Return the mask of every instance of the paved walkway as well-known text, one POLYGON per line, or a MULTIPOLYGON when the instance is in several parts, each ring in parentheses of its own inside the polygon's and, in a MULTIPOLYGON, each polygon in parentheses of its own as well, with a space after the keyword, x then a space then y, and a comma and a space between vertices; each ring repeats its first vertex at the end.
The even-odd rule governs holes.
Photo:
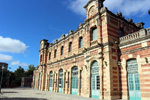
POLYGON ((83 97, 74 95, 69 95, 57 93, 50 92, 46 91, 42 91, 36 90, 29 88, 15 88, 13 89, 2 89, 2 94, 0 94, 0 100, 100 100, 98 99, 87 98, 83 97))

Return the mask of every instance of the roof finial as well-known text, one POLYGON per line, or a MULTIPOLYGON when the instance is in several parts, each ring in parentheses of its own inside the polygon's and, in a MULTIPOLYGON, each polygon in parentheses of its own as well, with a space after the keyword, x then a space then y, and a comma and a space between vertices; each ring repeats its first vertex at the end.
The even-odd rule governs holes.
POLYGON ((103 4, 105 0, 98 0, 98 8, 99 10, 105 5, 103 4))

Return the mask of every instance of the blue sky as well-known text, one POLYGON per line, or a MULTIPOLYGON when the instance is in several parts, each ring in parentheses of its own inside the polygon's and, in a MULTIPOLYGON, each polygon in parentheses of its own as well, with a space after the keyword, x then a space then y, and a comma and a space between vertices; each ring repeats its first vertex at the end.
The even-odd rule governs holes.
MULTIPOLYGON (((76 30, 80 23, 83 23, 86 17, 85 10, 83 7, 88 1, 89 0, 0 0, 0 62, 7 62, 11 68, 10 70, 13 71, 17 69, 19 65, 27 69, 29 64, 33 64, 37 66, 39 62, 39 58, 40 40, 44 39, 48 39, 50 43, 51 42, 60 37, 62 33, 67 34, 72 28, 72 30, 76 30)), ((146 28, 150 27, 150 15, 148 15, 150 0, 106 0, 104 4, 110 10, 115 13, 119 11, 121 11, 125 17, 126 19, 131 18, 133 18, 133 21, 137 23, 143 21, 145 24, 145 28, 146 28)))

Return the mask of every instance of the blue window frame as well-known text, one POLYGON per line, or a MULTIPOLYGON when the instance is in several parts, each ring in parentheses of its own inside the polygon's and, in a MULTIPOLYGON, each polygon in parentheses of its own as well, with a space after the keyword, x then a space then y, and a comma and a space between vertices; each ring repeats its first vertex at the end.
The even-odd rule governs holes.
POLYGON ((50 73, 49 86, 49 91, 52 91, 53 83, 53 71, 50 72, 50 73))
POLYGON ((128 89, 129 95, 129 99, 132 100, 141 100, 141 95, 140 82, 138 70, 138 64, 136 59, 131 59, 127 61, 127 65, 128 79, 128 85, 129 91, 128 89))
POLYGON ((77 95, 78 93, 78 67, 76 66, 72 68, 72 91, 71 91, 73 95, 77 95))
POLYGON ((79 48, 82 48, 83 46, 83 37, 80 37, 79 40, 79 48))
POLYGON ((59 77, 58 81, 59 91, 57 92, 62 93, 63 93, 63 69, 60 69, 59 72, 59 77))
POLYGON ((97 28, 93 28, 92 30, 91 37, 91 41, 96 40, 97 40, 97 28))
POLYGON ((99 70, 99 66, 97 61, 94 61, 91 66, 91 97, 94 98, 99 98, 100 87, 100 83, 99 70))

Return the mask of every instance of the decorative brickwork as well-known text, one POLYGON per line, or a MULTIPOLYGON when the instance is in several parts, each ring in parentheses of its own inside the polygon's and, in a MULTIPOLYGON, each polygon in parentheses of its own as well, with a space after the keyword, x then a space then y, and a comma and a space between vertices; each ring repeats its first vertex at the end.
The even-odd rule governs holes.
POLYGON ((128 80, 127 63, 128 60, 132 60, 134 58, 138 65, 138 71, 140 88, 141 100, 148 100, 150 97, 150 79, 149 81, 150 71, 149 69, 150 65, 150 29, 144 29, 140 26, 144 24, 136 24, 131 20, 127 21, 120 13, 116 15, 114 14, 101 4, 100 0, 90 0, 85 7, 87 13, 87 17, 83 24, 80 24, 79 28, 75 32, 71 30, 67 36, 63 34, 60 40, 56 40, 54 44, 52 43, 48 43, 48 40, 41 40, 41 47, 39 53, 40 60, 39 61, 39 67, 34 71, 33 80, 33 88, 39 89, 44 91, 61 92, 67 94, 74 94, 86 97, 90 97, 104 99, 108 100, 121 99, 125 99, 127 100, 132 97, 130 95, 128 80), (62 79, 60 81, 60 75, 58 70, 63 69, 62 79), (75 70, 74 74, 72 69, 77 67, 76 72, 75 70), (82 44, 79 42, 82 36, 82 44), (53 71, 53 75, 49 74, 53 71), (51 79, 54 82, 50 82, 51 79), (95 64, 92 63, 95 62, 95 64))

